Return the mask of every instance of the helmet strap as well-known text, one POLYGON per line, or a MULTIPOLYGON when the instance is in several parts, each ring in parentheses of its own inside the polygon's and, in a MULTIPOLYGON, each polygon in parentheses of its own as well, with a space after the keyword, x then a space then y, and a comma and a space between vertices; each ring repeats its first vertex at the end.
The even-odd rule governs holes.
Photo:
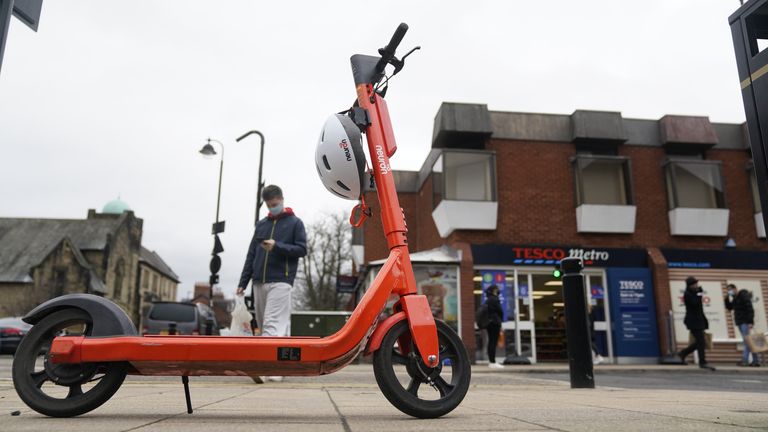
POLYGON ((365 203, 364 197, 362 194, 360 197, 360 203, 352 209, 349 221, 353 227, 358 228, 362 226, 367 217, 370 217, 372 213, 370 208, 365 203))

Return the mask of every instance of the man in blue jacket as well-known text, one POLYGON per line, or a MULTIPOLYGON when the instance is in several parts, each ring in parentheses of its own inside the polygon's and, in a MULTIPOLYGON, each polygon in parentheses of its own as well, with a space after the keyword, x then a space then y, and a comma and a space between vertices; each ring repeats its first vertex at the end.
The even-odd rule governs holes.
POLYGON ((285 208, 282 191, 278 186, 268 185, 262 192, 262 197, 269 211, 268 215, 256 224, 254 235, 249 248, 237 290, 237 295, 243 295, 249 281, 253 282, 252 287, 254 291, 256 320, 261 329, 261 336, 290 336, 291 296, 292 286, 296 275, 299 259, 307 254, 305 229, 303 223, 293 212, 291 208, 285 208))

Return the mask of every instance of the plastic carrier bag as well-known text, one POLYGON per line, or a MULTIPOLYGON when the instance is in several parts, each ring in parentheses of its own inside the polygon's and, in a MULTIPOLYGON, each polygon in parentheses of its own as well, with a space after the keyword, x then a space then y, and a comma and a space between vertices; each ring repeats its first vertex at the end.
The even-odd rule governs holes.
POLYGON ((251 325, 251 321, 252 317, 246 307, 243 295, 235 295, 235 306, 231 314, 231 325, 230 327, 232 336, 253 336, 253 333, 251 325))

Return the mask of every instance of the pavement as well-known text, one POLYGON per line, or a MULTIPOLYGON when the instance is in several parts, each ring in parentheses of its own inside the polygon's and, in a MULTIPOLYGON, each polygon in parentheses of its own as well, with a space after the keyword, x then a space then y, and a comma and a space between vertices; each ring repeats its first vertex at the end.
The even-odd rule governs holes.
POLYGON ((334 374, 321 377, 288 377, 284 382, 258 385, 244 377, 190 377, 190 385, 194 414, 186 414, 183 389, 177 377, 129 377, 114 397, 100 408, 77 418, 65 419, 48 418, 31 411, 17 397, 10 380, 10 356, 1 356, 0 361, 0 431, 160 431, 164 432, 219 431, 311 431, 520 431, 768 431, 768 368, 743 368, 724 366, 714 373, 691 366, 627 366, 601 365, 595 368, 596 389, 570 389, 567 365, 508 366, 502 370, 492 370, 483 365, 474 365, 472 384, 466 398, 456 410, 440 419, 422 420, 411 418, 391 406, 377 388, 370 364, 352 365, 334 374))

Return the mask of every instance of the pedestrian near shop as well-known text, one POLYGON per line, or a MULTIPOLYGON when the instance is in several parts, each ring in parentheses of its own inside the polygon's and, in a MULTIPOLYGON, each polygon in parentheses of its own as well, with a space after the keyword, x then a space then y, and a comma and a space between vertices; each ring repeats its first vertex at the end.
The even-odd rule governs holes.
MULTIPOLYGON (((263 188, 262 197, 269 210, 268 214, 256 224, 254 233, 243 268, 237 290, 237 295, 243 295, 250 281, 254 292, 256 320, 261 329, 261 336, 290 336, 291 298, 292 286, 296 275, 299 259, 307 254, 305 229, 303 223, 289 207, 284 207, 284 200, 282 191, 278 186, 270 185, 263 188)), ((271 380, 280 381, 283 377, 267 377, 271 380)), ((254 378, 257 383, 261 380, 254 378)))
POLYGON ((488 351, 489 367, 498 369, 505 368, 502 364, 496 363, 496 351, 503 319, 503 311, 499 297, 499 289, 497 285, 491 285, 486 291, 486 303, 488 311, 488 324, 486 328, 488 335, 488 351))
POLYGON ((707 363, 705 354, 706 346, 706 339, 705 332, 708 328, 708 321, 704 313, 703 306, 703 289, 699 286, 697 278, 689 277, 685 280, 686 286, 684 294, 684 302, 686 310, 684 323, 694 338, 694 342, 677 354, 685 364, 686 362, 686 357, 694 351, 698 352, 699 367, 705 369, 715 371, 715 368, 707 363))
POLYGON ((727 285, 727 294, 724 299, 726 308, 730 311, 732 311, 735 324, 739 329, 744 340, 744 347, 742 360, 738 365, 745 366, 760 366, 760 364, 757 353, 751 353, 746 340, 752 329, 754 324, 754 310, 752 302, 752 293, 744 289, 739 290, 734 284, 727 285), (750 354, 752 355, 752 363, 749 362, 750 354))

